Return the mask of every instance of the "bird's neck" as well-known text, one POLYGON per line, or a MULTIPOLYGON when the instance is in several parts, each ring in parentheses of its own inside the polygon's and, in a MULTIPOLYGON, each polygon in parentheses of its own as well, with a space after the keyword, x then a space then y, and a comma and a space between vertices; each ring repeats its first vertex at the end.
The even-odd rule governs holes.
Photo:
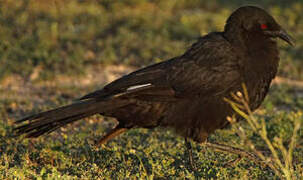
POLYGON ((231 25, 228 29, 223 32, 223 36, 234 46, 238 46, 236 47, 240 49, 243 51, 247 51, 245 44, 246 44, 243 38, 243 34, 244 34, 240 28, 232 26, 231 25))
POLYGON ((244 32, 243 29, 237 27, 233 28, 231 27, 229 30, 224 32, 225 37, 237 51, 239 55, 244 62, 244 66, 249 67, 255 71, 256 76, 267 74, 263 72, 267 72, 271 79, 276 75, 278 67, 279 59, 279 53, 278 48, 276 42, 272 40, 257 33, 253 33, 244 32))
POLYGON ((279 53, 276 41, 262 35, 255 33, 249 33, 245 38, 244 42, 246 48, 246 52, 249 58, 248 58, 246 63, 249 64, 256 69, 256 73, 267 74, 269 77, 266 78, 274 78, 276 74, 278 69, 279 59, 279 53))

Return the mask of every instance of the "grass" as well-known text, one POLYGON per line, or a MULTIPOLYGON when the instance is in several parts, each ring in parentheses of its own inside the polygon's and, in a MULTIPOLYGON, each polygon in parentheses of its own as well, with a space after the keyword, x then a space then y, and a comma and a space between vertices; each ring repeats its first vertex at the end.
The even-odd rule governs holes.
MULTIPOLYGON (((288 125, 287 130, 292 130, 292 134, 291 137, 285 138, 285 134, 268 134, 268 126, 265 121, 265 118, 256 118, 251 110, 249 106, 249 100, 248 91, 245 85, 243 84, 243 92, 232 93, 233 100, 229 99, 225 99, 232 107, 238 115, 245 119, 248 122, 249 126, 253 132, 255 134, 266 144, 268 153, 263 150, 258 150, 255 145, 250 139, 247 135, 246 129, 245 129, 238 124, 235 116, 232 117, 228 116, 227 119, 231 124, 233 128, 240 137, 244 146, 248 147, 252 152, 253 158, 249 158, 252 160, 266 166, 270 168, 274 171, 275 175, 282 179, 284 178, 288 180, 296 179, 303 173, 302 169, 294 168, 293 164, 293 154, 294 150, 297 145, 297 140, 298 132, 301 128, 302 120, 303 115, 301 111, 294 113, 292 112, 289 116, 292 127, 288 125), (297 170, 295 174, 295 169, 297 170)), ((240 152, 239 156, 245 157, 240 152)))
MULTIPOLYGON (((303 4, 298 1, 258 1, 235 1, 174 0, 160 1, 137 0, 115 1, 78 1, 72 0, 44 2, 39 0, 33 1, 28 0, 20 1, 6 0, 0 2, 0 173, 0 179, 98 179, 137 179, 179 178, 228 179, 278 179, 273 170, 244 158, 234 163, 238 156, 215 151, 199 144, 194 144, 194 157, 198 169, 195 173, 188 165, 188 158, 184 156, 185 146, 182 138, 175 135, 173 131, 160 129, 149 130, 143 129, 136 129, 122 135, 99 148, 93 147, 93 141, 106 133, 116 122, 112 119, 96 116, 77 122, 48 135, 35 139, 27 139, 13 138, 11 134, 13 121, 26 115, 68 103, 77 98, 136 68, 179 55, 199 36, 213 30, 222 30, 226 18, 234 8, 247 3, 254 3, 267 8, 270 12, 296 39, 296 48, 291 48, 280 42, 281 62, 278 76, 303 82, 303 30, 302 14, 303 4)), ((274 137, 281 137, 283 144, 287 147, 291 139, 295 120, 303 120, 303 116, 294 116, 303 112, 303 87, 297 84, 285 83, 275 83, 260 109, 255 114, 256 119, 264 119, 269 139, 273 141, 274 137)), ((221 143, 243 148, 243 141, 232 128, 219 130, 208 139, 212 142, 221 143)), ((297 133, 297 143, 293 153, 294 177, 303 177, 303 131, 301 127, 297 133)), ((239 123, 245 130, 247 138, 261 151, 267 152, 267 146, 245 121, 239 123)))
MULTIPOLYGON (((145 177, 149 179, 162 177, 176 178, 180 177, 189 178, 213 178, 228 179, 233 178, 238 179, 244 177, 248 179, 275 179, 274 172, 270 169, 244 158, 238 163, 229 163, 238 158, 236 155, 213 151, 199 144, 194 144, 194 158, 197 164, 197 171, 193 172, 188 164, 188 158, 184 156, 185 146, 182 138, 177 136, 171 131, 160 129, 151 130, 137 129, 131 131, 98 148, 94 147, 93 141, 103 135, 115 124, 115 120, 104 121, 103 117, 95 116, 76 123, 53 133, 36 139, 23 139, 11 137, 12 123, 14 119, 30 112, 36 112, 67 103, 74 97, 85 91, 73 86, 69 87, 57 86, 45 89, 39 89, 34 93, 52 94, 39 103, 35 101, 37 97, 23 98, 19 96, 11 96, 1 103, 3 105, 1 115, 4 119, 0 123, 0 179, 22 178, 46 178, 53 179, 85 178, 89 179, 104 178, 141 178, 145 177), (63 90, 65 95, 60 94, 63 90), (69 91, 65 89, 75 89, 69 91), (35 103, 40 104, 35 107, 35 103)), ((294 114, 298 112, 295 108, 290 110, 283 109, 285 105, 277 102, 278 97, 283 97, 294 100, 288 102, 289 107, 303 108, 303 104, 298 104, 292 92, 287 92, 282 85, 275 85, 260 110, 256 113, 256 117, 265 119, 269 136, 272 140, 274 136, 283 137, 283 142, 287 144, 291 138, 294 120, 299 118, 303 121, 303 116, 294 118, 294 114)), ((241 147, 242 140, 235 133, 233 129, 228 128, 218 131, 210 137, 209 141, 241 147)), ((293 155, 296 177, 300 177, 303 169, 302 165, 303 159, 303 132, 301 128, 298 133, 298 141, 293 155)), ((240 122, 241 126, 245 129, 247 135, 257 148, 266 151, 267 146, 253 131, 246 122, 240 122)), ((11 95, 22 92, 21 91, 10 91, 11 95)), ((48 85, 40 85, 44 87, 48 85)))

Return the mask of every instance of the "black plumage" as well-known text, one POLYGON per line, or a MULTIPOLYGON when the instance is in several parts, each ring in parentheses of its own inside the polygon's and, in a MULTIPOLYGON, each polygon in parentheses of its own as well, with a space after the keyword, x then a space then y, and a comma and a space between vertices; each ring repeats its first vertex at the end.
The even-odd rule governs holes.
POLYGON ((252 110, 259 107, 267 93, 271 82, 277 72, 279 60, 279 55, 275 38, 279 37, 292 45, 292 39, 268 13, 260 8, 252 6, 246 6, 238 9, 228 18, 223 32, 213 32, 202 37, 195 43, 181 56, 138 70, 112 82, 102 89, 89 94, 72 104, 52 110, 33 115, 16 122, 19 123, 26 121, 26 123, 15 128, 16 134, 24 134, 28 137, 37 137, 45 133, 50 132, 67 124, 88 116, 99 113, 105 116, 115 117, 120 124, 99 142, 104 143, 109 139, 131 128, 151 128, 159 126, 173 129, 180 135, 198 142, 204 142, 209 134, 213 133, 216 129, 225 127, 228 123, 225 116, 230 116, 235 113, 230 106, 222 98, 230 98, 230 93, 242 90, 242 83, 246 84, 250 100, 249 104, 252 110))

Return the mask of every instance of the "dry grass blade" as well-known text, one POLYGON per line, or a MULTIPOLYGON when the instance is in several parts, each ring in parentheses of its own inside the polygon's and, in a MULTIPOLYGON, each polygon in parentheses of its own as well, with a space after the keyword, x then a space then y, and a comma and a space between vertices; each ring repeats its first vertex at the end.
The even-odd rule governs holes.
POLYGON ((271 155, 264 156, 260 151, 256 149, 254 144, 250 140, 241 126, 231 122, 237 122, 230 117, 228 118, 234 128, 235 126, 236 132, 245 144, 254 152, 243 152, 243 150, 236 149, 223 147, 216 145, 207 144, 207 146, 217 149, 241 155, 250 159, 255 162, 265 164, 272 169, 279 178, 284 179, 295 179, 294 175, 293 162, 293 153, 296 143, 298 134, 301 124, 300 118, 302 117, 302 112, 295 113, 294 118, 294 128, 292 137, 288 147, 288 149, 285 147, 281 138, 274 138, 274 142, 271 141, 268 136, 265 120, 263 118, 259 119, 253 116, 252 112, 250 108, 249 103, 248 91, 244 83, 242 86, 244 95, 240 92, 231 95, 235 100, 225 99, 225 101, 229 103, 236 113, 245 119, 254 132, 264 141, 267 147, 271 151, 271 155), (278 156, 282 153, 282 157, 278 156))

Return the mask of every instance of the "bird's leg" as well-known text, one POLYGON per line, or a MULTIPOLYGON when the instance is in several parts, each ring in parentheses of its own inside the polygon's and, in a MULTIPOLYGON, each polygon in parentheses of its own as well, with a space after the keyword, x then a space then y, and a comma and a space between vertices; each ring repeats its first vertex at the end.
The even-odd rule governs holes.
POLYGON ((95 142, 96 147, 97 146, 105 143, 109 140, 119 135, 127 130, 128 130, 128 128, 122 127, 118 125, 118 126, 113 129, 107 134, 103 137, 95 142))
POLYGON ((189 162, 192 169, 195 170, 196 170, 196 168, 195 164, 193 160, 192 149, 191 143, 185 136, 185 143, 187 150, 189 158, 189 162))

